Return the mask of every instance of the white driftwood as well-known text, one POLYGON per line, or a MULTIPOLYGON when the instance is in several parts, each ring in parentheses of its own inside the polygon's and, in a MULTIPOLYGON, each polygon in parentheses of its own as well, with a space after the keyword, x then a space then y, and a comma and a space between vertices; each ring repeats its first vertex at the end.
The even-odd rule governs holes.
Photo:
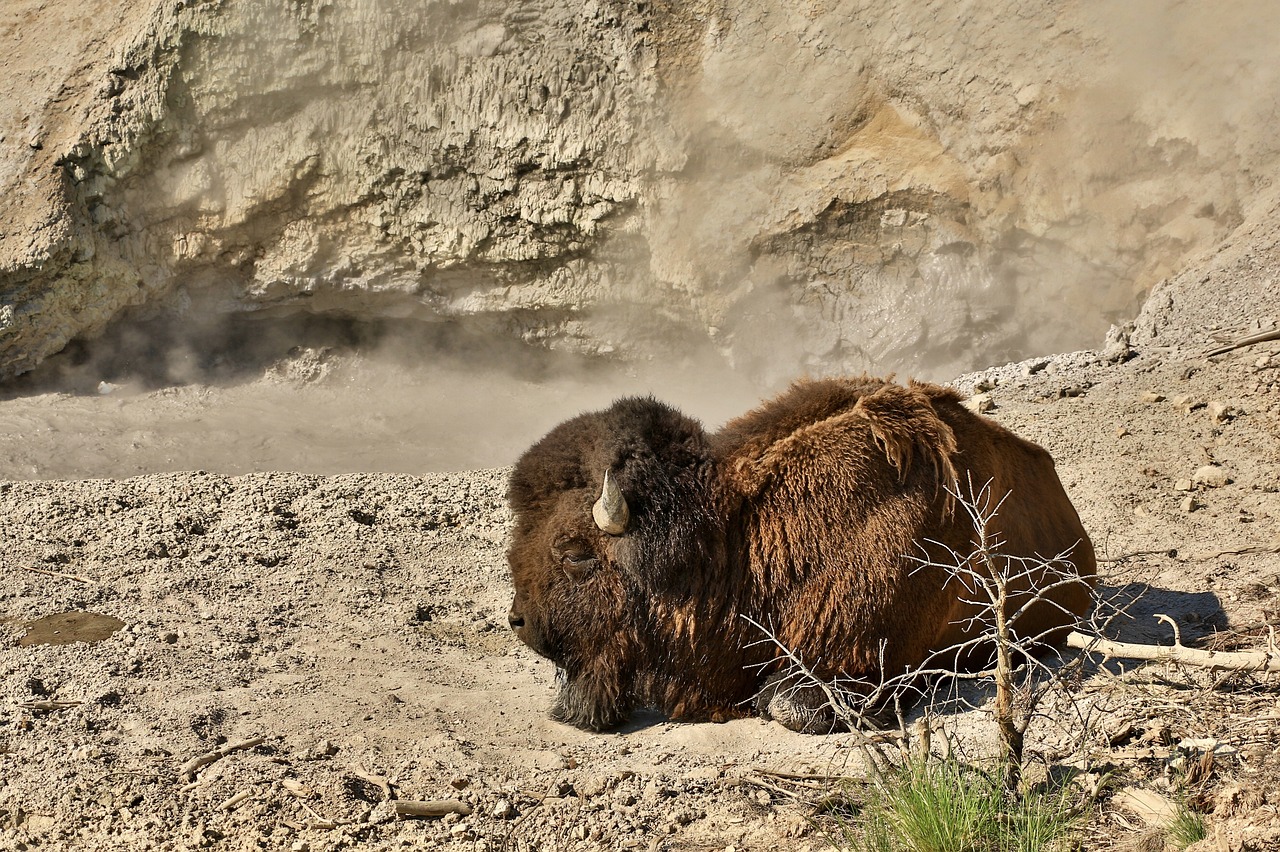
POLYGON ((1272 641, 1267 649, 1243 652, 1225 652, 1188 648, 1177 641, 1171 646, 1160 646, 1114 641, 1073 631, 1067 636, 1067 646, 1099 653, 1105 656, 1143 660, 1175 662, 1204 668, 1239 671, 1280 672, 1280 650, 1272 641))
POLYGON ((195 757, 185 763, 179 770, 179 775, 189 782, 204 767, 221 759, 237 751, 253 748, 265 742, 265 737, 257 737, 227 745, 220 748, 195 757))
POLYGON ((451 799, 425 801, 403 800, 390 800, 392 812, 401 817, 414 817, 437 818, 452 814, 466 816, 472 814, 472 808, 464 802, 451 799))

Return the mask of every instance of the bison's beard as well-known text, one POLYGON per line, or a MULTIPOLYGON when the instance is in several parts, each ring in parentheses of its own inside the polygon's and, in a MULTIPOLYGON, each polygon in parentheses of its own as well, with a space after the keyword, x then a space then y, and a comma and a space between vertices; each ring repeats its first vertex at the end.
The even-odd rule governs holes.
POLYGON ((596 671, 570 675, 563 669, 557 668, 557 679, 560 684, 559 693, 550 714, 553 720, 594 732, 599 732, 617 727, 629 717, 633 700, 623 678, 616 676, 604 676, 596 671))

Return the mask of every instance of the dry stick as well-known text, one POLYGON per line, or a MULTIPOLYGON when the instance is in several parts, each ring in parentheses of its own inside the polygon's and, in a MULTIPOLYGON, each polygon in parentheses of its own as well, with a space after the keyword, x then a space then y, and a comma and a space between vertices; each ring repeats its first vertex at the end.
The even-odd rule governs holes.
POLYGON ((1204 357, 1212 357, 1223 354, 1252 345, 1273 340, 1280 340, 1280 328, 1276 328, 1241 338, 1230 344, 1206 352, 1204 357))
POLYGON ((321 830, 329 830, 334 829, 345 823, 345 821, 330 820, 321 816, 318 812, 308 805, 306 801, 299 799, 298 804, 314 818, 306 823, 306 827, 321 830))
POLYGON ((866 783, 866 779, 848 776, 813 773, 795 773, 763 769, 752 769, 753 774, 797 781, 845 782, 866 783))
POLYGON ((1115 557, 1103 558, 1098 558, 1097 562, 1104 563, 1119 562, 1137 556, 1155 555, 1164 556, 1182 561, 1200 562, 1215 559, 1223 556, 1280 553, 1280 543, 1267 546, 1251 546, 1208 553, 1184 555, 1178 554, 1175 548, 1169 548, 1126 552, 1115 557))
POLYGON ((374 774, 361 765, 354 768, 349 768, 350 772, 357 777, 378 787, 382 792, 384 796, 384 800, 390 801, 394 799, 392 784, 389 779, 384 776, 374 774))
POLYGON ((205 753, 186 762, 179 770, 179 774, 186 780, 191 781, 200 769, 237 751, 255 747, 265 741, 265 737, 257 737, 237 743, 233 743, 216 750, 205 753))
POLYGON ((19 707, 23 709, 42 712, 46 712, 80 706, 83 702, 70 700, 66 701, 60 700, 34 700, 20 703, 19 707))
POLYGON ((1151 661, 1174 662, 1212 669, 1243 671, 1280 672, 1280 649, 1273 647, 1266 650, 1247 652, 1222 652, 1187 648, 1177 641, 1171 646, 1158 646, 1109 640, 1072 631, 1067 638, 1067 646, 1100 653, 1107 657, 1119 657, 1151 661))
POLYGON ((465 803, 453 799, 427 801, 393 800, 389 802, 394 813, 401 817, 414 817, 437 818, 452 814, 467 816, 472 813, 471 807, 465 803))
POLYGON ((230 811, 240 804, 254 796, 253 790, 244 790, 230 797, 219 806, 220 810, 230 811))
POLYGON ((86 584, 99 584, 99 581, 81 576, 64 573, 28 566, 23 566, 27 571, 57 578, 70 580, 86 584))

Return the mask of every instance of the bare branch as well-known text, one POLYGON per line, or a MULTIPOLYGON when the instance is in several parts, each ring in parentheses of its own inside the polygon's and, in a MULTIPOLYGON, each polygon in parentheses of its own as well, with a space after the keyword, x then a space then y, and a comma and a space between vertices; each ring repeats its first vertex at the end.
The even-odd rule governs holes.
POLYGON ((1067 646, 1100 654, 1108 658, 1115 657, 1150 661, 1173 662, 1211 669, 1237 671, 1280 672, 1280 650, 1273 646, 1265 650, 1242 652, 1225 652, 1188 648, 1177 641, 1171 646, 1160 646, 1114 641, 1073 631, 1067 637, 1067 646))

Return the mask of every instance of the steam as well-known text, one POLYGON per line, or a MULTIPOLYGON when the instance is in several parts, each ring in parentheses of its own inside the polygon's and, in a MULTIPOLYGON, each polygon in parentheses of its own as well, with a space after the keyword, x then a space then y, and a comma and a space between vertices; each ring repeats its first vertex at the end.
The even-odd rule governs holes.
POLYGON ((698 82, 681 102, 695 153, 655 225, 674 256, 654 265, 658 278, 701 277, 711 318, 735 363, 769 362, 782 371, 897 370, 942 380, 962 371, 1043 353, 1097 347, 1109 325, 1132 317, 1149 288, 1219 241, 1243 221, 1260 175, 1272 174, 1277 156, 1276 67, 1268 37, 1280 12, 1265 1, 1234 5, 1229 13, 1158 0, 1123 5, 1097 0, 1021 18, 999 8, 968 4, 951 19, 911 3, 737 4, 706 23, 698 82), (750 317, 769 312, 776 334, 763 336, 750 317))
MULTIPOLYGON (((1088 0, 1027 20, 972 3, 948 18, 909 0, 722 4, 706 0, 653 12, 649 30, 570 4, 492 13, 471 4, 380 1, 311 8, 250 4, 242 32, 194 41, 169 120, 102 206, 127 243, 129 227, 152 228, 128 251, 157 253, 138 268, 167 268, 178 284, 146 279, 156 297, 7 388, 8 443, 0 439, 0 476, 116 476, 170 468, 417 471, 506 465, 557 421, 629 394, 655 394, 715 427, 802 374, 893 371, 935 379, 1032 355, 1099 346, 1108 325, 1131 317, 1145 293, 1243 223, 1280 157, 1280 68, 1272 57, 1280 6, 1261 0, 1205 8, 1169 0, 1088 0), (604 39, 620 64, 593 63, 593 46, 604 39), (547 34, 580 30, 583 42, 557 47, 547 34), (473 146, 465 169, 441 154, 473 146)), ((98 255, 116 250, 104 235, 98 255)))

